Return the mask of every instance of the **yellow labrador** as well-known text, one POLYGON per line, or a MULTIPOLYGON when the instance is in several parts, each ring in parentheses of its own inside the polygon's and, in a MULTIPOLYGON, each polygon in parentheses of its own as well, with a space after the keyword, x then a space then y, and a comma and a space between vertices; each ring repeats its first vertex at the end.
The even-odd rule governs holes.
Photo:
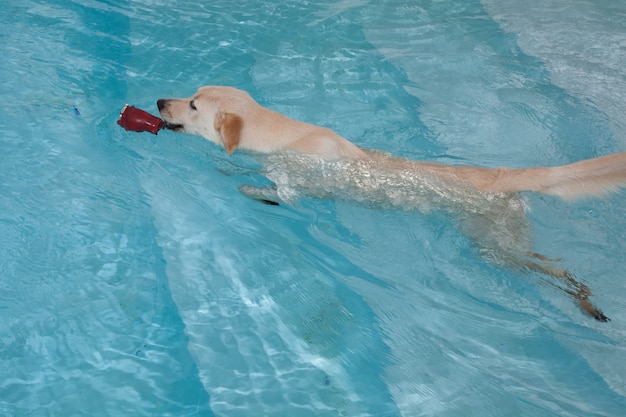
POLYGON ((561 284, 558 288, 574 298, 583 311, 601 322, 610 320, 588 300, 592 292, 568 271, 554 268, 550 264, 553 260, 532 252, 529 226, 519 192, 531 191, 558 196, 567 200, 585 196, 599 196, 626 186, 626 152, 600 157, 563 166, 519 169, 460 166, 414 161, 360 148, 329 129, 294 120, 261 106, 246 92, 231 87, 208 86, 200 88, 191 98, 158 100, 157 105, 168 129, 201 136, 224 147, 229 154, 239 148, 259 153, 266 166, 266 176, 277 185, 271 190, 243 188, 245 194, 261 200, 281 199, 288 202, 302 195, 321 197, 347 198, 366 204, 427 212, 438 210, 453 214, 458 220, 460 229, 478 244, 482 255, 491 261, 511 267, 535 270, 558 279, 561 284))

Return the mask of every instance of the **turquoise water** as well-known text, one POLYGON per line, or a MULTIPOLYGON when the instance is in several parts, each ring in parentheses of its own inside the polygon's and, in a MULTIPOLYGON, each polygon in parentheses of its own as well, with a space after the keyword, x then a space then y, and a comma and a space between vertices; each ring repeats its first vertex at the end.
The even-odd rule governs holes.
POLYGON ((0 150, 0 416, 198 416, 623 416, 626 409, 626 287, 623 269, 626 259, 626 194, 568 204, 550 197, 526 195, 537 251, 558 258, 594 291, 594 300, 613 321, 605 325, 585 317, 568 298, 535 277, 488 264, 448 217, 368 208, 341 201, 304 199, 289 206, 264 206, 237 193, 239 185, 265 183, 252 156, 237 152, 229 158, 221 148, 199 138, 162 131, 158 136, 125 132, 114 123, 123 104, 130 103, 155 113, 157 98, 190 95, 202 84, 232 85, 249 91, 260 103, 293 117, 330 127, 360 145, 417 159, 496 166, 553 165, 626 150, 626 6, 621 2, 566 0, 516 2, 512 0, 263 2, 259 1, 4 1, 0 24, 0 150))

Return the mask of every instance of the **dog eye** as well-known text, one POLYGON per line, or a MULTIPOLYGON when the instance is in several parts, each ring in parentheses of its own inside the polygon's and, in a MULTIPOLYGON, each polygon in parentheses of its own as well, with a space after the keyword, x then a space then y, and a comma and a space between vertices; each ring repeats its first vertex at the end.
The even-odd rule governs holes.
POLYGON ((189 103, 189 107, 190 106, 192 110, 196 111, 197 109, 197 108, 195 104, 195 100, 191 100, 189 103))

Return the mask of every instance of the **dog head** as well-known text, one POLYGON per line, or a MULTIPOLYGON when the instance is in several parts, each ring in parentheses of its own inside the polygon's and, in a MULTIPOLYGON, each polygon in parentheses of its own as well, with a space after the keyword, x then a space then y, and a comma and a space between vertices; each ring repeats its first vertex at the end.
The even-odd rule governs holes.
POLYGON ((222 145, 230 155, 239 145, 243 127, 243 119, 242 115, 251 105, 255 104, 254 100, 244 91, 229 87, 207 86, 199 89, 192 97, 186 98, 158 99, 157 104, 161 116, 165 121, 165 128, 175 131, 199 135, 215 143, 222 145))

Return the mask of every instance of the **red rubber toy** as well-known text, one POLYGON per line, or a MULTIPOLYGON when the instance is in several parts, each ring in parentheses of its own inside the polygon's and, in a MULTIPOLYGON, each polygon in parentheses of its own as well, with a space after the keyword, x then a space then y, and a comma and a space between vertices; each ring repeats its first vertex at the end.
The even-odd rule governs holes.
POLYGON ((160 129, 164 127, 166 123, 165 121, 145 111, 129 105, 125 105, 120 114, 117 124, 124 128, 125 130, 130 131, 141 132, 146 131, 156 135, 160 129))

